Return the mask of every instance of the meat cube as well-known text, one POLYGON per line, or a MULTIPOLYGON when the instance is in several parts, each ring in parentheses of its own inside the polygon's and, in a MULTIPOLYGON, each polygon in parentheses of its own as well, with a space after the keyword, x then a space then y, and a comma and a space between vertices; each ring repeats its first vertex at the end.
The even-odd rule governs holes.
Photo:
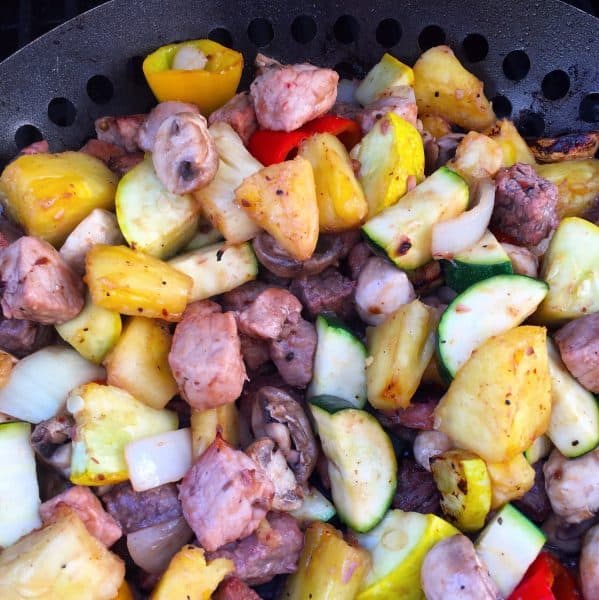
POLYGON ((53 327, 43 325, 29 320, 17 319, 0 319, 0 349, 21 358, 35 351, 52 343, 55 336, 55 331, 53 327))
POLYGON ((303 318, 298 323, 291 331, 287 337, 270 341, 270 356, 285 382, 293 386, 301 388, 306 387, 312 378, 314 357, 316 348, 317 336, 314 326, 303 318))
POLYGON ((123 154, 122 156, 112 158, 108 161, 107 165, 109 169, 120 176, 124 175, 144 160, 144 154, 141 152, 123 154))
POLYGON ((273 513, 268 514, 267 522, 262 524, 253 534, 234 544, 230 544, 213 553, 208 555, 208 561, 217 558, 226 558, 232 560, 235 565, 235 575, 250 585, 257 585, 271 580, 275 575, 292 573, 297 570, 299 557, 303 544, 304 538, 294 518, 284 513, 273 513))
POLYGON ((80 152, 87 154, 96 158, 107 164, 108 164, 111 159, 120 157, 125 155, 126 153, 123 147, 112 143, 93 138, 88 140, 80 150, 80 152))
POLYGON ((267 339, 285 338, 299 321, 302 305, 296 297, 286 290, 277 288, 269 288, 259 294, 251 304, 239 314, 238 321, 240 332, 256 338, 267 339))
POLYGON ((522 512, 529 518, 537 523, 541 523, 545 521, 551 513, 551 505, 545 487, 545 480, 543 472, 543 467, 544 461, 537 461, 533 466, 535 473, 535 478, 533 486, 527 493, 518 500, 513 502, 514 506, 522 512))
POLYGON ((599 526, 595 526, 585 536, 580 559, 580 576, 583 595, 584 599, 590 599, 599 598, 599 526))
POLYGON ((413 89, 409 86, 394 86, 381 97, 366 106, 357 114, 356 118, 360 125, 364 134, 368 133, 374 126, 379 119, 389 112, 393 112, 416 127, 418 114, 415 96, 413 89))
POLYGON ((128 481, 115 486, 101 497, 109 514, 119 523, 125 535, 152 526, 181 517, 183 513, 181 503, 178 497, 176 485, 171 483, 158 486, 142 492, 135 492, 128 481))
POLYGON ((254 371, 270 360, 270 352, 268 342, 262 339, 258 339, 242 334, 239 335, 240 341, 241 351, 246 368, 250 371, 254 371))
POLYGON ((63 323, 75 317, 82 310, 84 303, 82 282, 50 244, 38 238, 25 235, 0 252, 0 273, 3 289, 1 304, 3 313, 6 318, 26 319, 49 325, 63 323))
POLYGON ((495 204, 491 220, 491 228, 501 237, 517 245, 534 246, 538 244, 550 234, 557 227, 558 219, 556 210, 557 206, 557 189, 554 184, 538 176, 531 165, 516 162, 512 167, 500 170, 496 177, 496 185, 495 204))
POLYGON ((176 327, 168 360, 182 397, 195 409, 204 410, 233 402, 240 396, 246 376, 245 366, 243 361, 234 313, 221 313, 219 305, 209 301, 202 301, 191 304, 184 313, 182 321, 176 327))
POLYGON ((337 92, 338 74, 331 69, 319 68, 309 64, 298 64, 285 66, 273 66, 264 70, 251 84, 250 93, 258 122, 263 129, 291 131, 300 127, 307 122, 328 112, 335 103, 337 92))
POLYGON ((373 256, 370 246, 365 242, 360 242, 351 249, 347 258, 347 265, 351 279, 357 280, 362 270, 368 262, 369 258, 373 256))
POLYGON ((219 586, 213 597, 214 600, 260 600, 260 596, 251 588, 240 579, 236 577, 231 577, 224 580, 219 586))
POLYGON ((144 119, 137 133, 136 141, 138 148, 149 153, 153 151, 157 133, 159 128, 166 119, 174 115, 182 113, 188 113, 199 114, 199 108, 193 104, 176 101, 160 102, 144 119))
POLYGON ((592 392, 599 393, 599 313, 594 313, 574 320, 563 327, 555 334, 555 340, 559 348, 561 358, 572 375, 586 388, 592 392))
POLYGON ((201 546, 210 553, 227 544, 248 536, 254 532, 271 507, 274 494, 274 486, 262 468, 244 453, 226 444, 218 434, 216 439, 194 464, 183 479, 180 488, 180 497, 185 518, 197 537, 201 546))
POLYGON ((222 308, 226 311, 241 312, 248 308, 259 295, 270 286, 258 280, 254 280, 246 283, 222 295, 221 300, 222 308))
POLYGON ((340 274, 337 270, 329 269, 318 275, 295 279, 290 286, 290 292, 297 296, 307 311, 311 318, 315 318, 319 314, 323 312, 333 312, 343 319, 351 319, 354 313, 353 295, 356 283, 340 274))
POLYGON ((114 518, 104 510, 99 500, 88 487, 74 486, 40 505, 40 515, 44 525, 52 521, 60 506, 65 505, 73 509, 77 516, 82 520, 89 532, 101 542, 108 547, 112 546, 122 535, 121 528, 114 518))
POLYGON ((139 129, 146 119, 146 114, 133 114, 135 115, 117 116, 107 116, 99 118, 95 122, 95 128, 98 140, 119 146, 127 152, 135 152, 139 149, 137 141, 137 137, 139 129))
POLYGON ((440 508, 440 495, 434 480, 432 474, 423 468, 412 458, 404 457, 401 461, 397 478, 398 484, 396 492, 393 500, 393 507, 405 511, 415 511, 425 514, 438 512, 440 508))
POLYGON ((235 96, 223 106, 209 115, 208 121, 210 125, 217 122, 224 122, 229 124, 241 138, 243 142, 247 145, 251 136, 256 130, 258 125, 251 97, 248 92, 241 92, 235 96))

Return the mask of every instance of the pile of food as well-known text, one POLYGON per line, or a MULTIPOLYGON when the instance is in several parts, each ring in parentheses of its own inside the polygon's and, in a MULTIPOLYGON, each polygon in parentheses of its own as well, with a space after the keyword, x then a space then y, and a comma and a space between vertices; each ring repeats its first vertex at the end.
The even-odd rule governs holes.
POLYGON ((497 120, 480 83, 444 45, 424 52, 412 69, 386 53, 362 81, 340 80, 336 71, 307 64, 285 65, 259 54, 249 91, 237 93, 244 57, 214 42, 202 40, 164 46, 146 58, 143 71, 159 103, 149 114, 103 117, 96 122, 97 136, 78 151, 51 153, 45 140, 25 149, 1 173, 0 264, 0 461, 0 597, 5 600, 256 599, 598 600, 599 594, 599 188, 598 131, 525 141, 510 120, 497 120))

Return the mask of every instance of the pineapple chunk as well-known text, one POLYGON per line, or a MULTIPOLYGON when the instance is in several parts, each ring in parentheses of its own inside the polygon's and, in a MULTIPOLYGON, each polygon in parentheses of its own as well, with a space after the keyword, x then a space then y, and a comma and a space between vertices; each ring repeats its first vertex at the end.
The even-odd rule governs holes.
POLYGON ((517 454, 511 460, 501 463, 487 463, 487 468, 492 486, 492 490, 491 509, 496 509, 505 504, 521 497, 533 487, 535 476, 535 472, 523 454, 517 454))
POLYGON ((158 320, 132 316, 126 324, 122 334, 115 346, 104 360, 107 376, 107 383, 125 390, 151 408, 159 410, 165 407, 178 390, 168 362, 168 356, 171 346, 172 336, 166 323, 158 320))
POLYGON ((372 360, 366 371, 367 379, 368 400, 373 407, 382 410, 392 410, 409 406, 410 402, 433 355, 435 343, 435 329, 437 321, 434 309, 416 300, 408 304, 402 306, 381 324, 368 332, 368 347, 372 360))
POLYGON ((151 596, 151 600, 209 600, 221 581, 236 569, 231 559, 218 558, 206 563, 203 548, 189 545, 183 547, 172 559, 166 571, 162 576, 151 596))
POLYGON ((502 165, 503 155, 502 149, 497 142, 485 135, 472 131, 466 135, 457 147, 455 157, 445 165, 456 172, 471 186, 479 179, 492 177, 498 172, 502 165))
POLYGON ((73 390, 67 400, 67 409, 75 417, 76 431, 73 437, 70 480, 74 483, 81 485, 103 485, 125 481, 128 477, 124 451, 127 444, 133 440, 177 429, 178 425, 178 416, 170 411, 152 409, 136 399, 127 392, 113 386, 90 383, 73 390))
POLYGON ((191 427, 193 454, 194 458, 199 457, 212 443, 215 439, 217 434, 221 435, 222 439, 234 447, 238 447, 240 440, 240 431, 239 414, 235 403, 231 403, 211 409, 200 411, 192 409, 191 414, 191 427))
POLYGON ((95 245, 86 256, 86 273, 85 280, 88 285, 93 302, 98 305, 127 315, 159 318, 169 321, 179 321, 187 304, 192 285, 191 278, 158 259, 123 246, 95 245))
POLYGON ((318 237, 319 215, 313 170, 309 161, 299 156, 293 160, 271 165, 246 178, 236 190, 235 196, 238 203, 252 219, 272 235, 281 246, 293 257, 301 261, 309 259, 315 250, 318 237))
POLYGON ((509 167, 515 164, 516 162, 530 164, 534 165, 536 161, 530 149, 517 130, 513 122, 505 119, 499 121, 484 132, 489 137, 498 143, 501 147, 503 155, 502 167, 509 167))
POLYGON ((89 533, 86 527, 76 514, 68 508, 62 508, 52 523, 31 533, 0 553, 0 597, 4 600, 24 600, 28 599, 43 600, 114 600, 124 580, 125 568, 123 561, 108 550, 105 546, 89 533))
POLYGON ((444 118, 435 114, 426 114, 419 117, 422 122, 424 130, 431 134, 431 135, 437 139, 452 133, 451 124, 444 118))
POLYGON ((46 153, 20 156, 7 166, 0 177, 0 193, 6 197, 5 204, 10 216, 21 225, 27 234, 39 237, 59 248, 71 231, 95 208, 113 209, 117 178, 100 160, 81 152, 66 152, 57 154, 46 153))

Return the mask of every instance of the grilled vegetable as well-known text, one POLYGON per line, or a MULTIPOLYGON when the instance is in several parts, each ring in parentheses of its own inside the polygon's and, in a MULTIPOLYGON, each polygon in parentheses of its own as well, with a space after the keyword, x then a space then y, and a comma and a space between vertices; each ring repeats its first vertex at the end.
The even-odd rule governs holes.
POLYGON ((73 447, 70 478, 73 483, 81 485, 103 485, 128 480, 128 472, 124 454, 125 446, 133 440, 176 429, 178 425, 178 419, 175 413, 164 410, 160 411, 150 408, 137 400, 127 392, 113 386, 91 383, 72 390, 67 400, 67 409, 75 418, 76 430, 73 440, 73 447))
POLYGON ((18 361, 12 369, 9 380, 0 390, 0 411, 17 419, 33 423, 38 423, 55 416, 62 410, 68 393, 74 388, 89 382, 103 379, 105 375, 104 369, 87 361, 73 349, 63 346, 48 346, 18 361))
POLYGON ((328 521, 334 517, 336 513, 334 505, 315 488, 309 488, 304 494, 303 502, 300 508, 290 511, 291 516, 301 522, 319 521, 324 522, 328 521))
POLYGON ((86 359, 97 364, 101 363, 104 358, 117 341, 121 333, 121 317, 119 313, 94 304, 88 295, 84 308, 76 318, 56 326, 56 330, 63 339, 72 346, 86 359))
POLYGON ((376 419, 364 411, 351 408, 339 410, 331 414, 310 402, 310 407, 328 464, 328 472, 331 483, 332 497, 340 518, 356 531, 367 531, 373 528, 383 517, 392 499, 396 485, 397 461, 390 440, 376 419))
POLYGON ((368 533, 357 535, 359 543, 372 554, 372 566, 367 575, 357 600, 371 600, 400 598, 404 600, 420 600, 424 597, 420 582, 420 574, 422 563, 428 551, 438 542, 459 532, 453 525, 432 514, 423 514, 415 512, 404 512, 400 510, 391 510, 377 527, 368 533))
POLYGON ((305 534, 304 546, 299 561, 298 570, 288 578, 280 598, 284 600, 308 600, 315 597, 321 600, 353 600, 356 596, 371 560, 367 551, 357 546, 351 545, 344 540, 340 532, 331 526, 320 522, 315 522, 308 527, 305 534))
POLYGON ((499 275, 484 280, 468 288, 453 300, 441 318, 438 329, 438 344, 437 348, 440 365, 448 379, 452 378, 481 344, 492 336, 505 332, 521 323, 534 312, 547 293, 547 287, 544 282, 520 275, 499 275))
MULTIPOLYGON (((538 437, 528 449, 523 453, 530 465, 534 465, 538 461, 548 456, 552 449, 553 445, 549 438, 545 434, 538 437)), ((551 356, 549 356, 550 374, 552 369, 551 360, 551 356)), ((552 406, 552 415, 556 407, 552 406)), ((553 380, 552 382, 552 389, 553 387, 553 380)), ((553 395, 553 388, 552 393, 553 395)))
POLYGON ((436 46, 423 53, 414 65, 414 87, 419 113, 440 115, 451 123, 456 124, 467 130, 481 131, 492 124, 495 118, 492 107, 484 94, 482 82, 464 68, 448 46, 436 46))
POLYGON ((362 105, 366 105, 378 99, 389 89, 396 86, 413 86, 414 82, 414 73, 412 69, 388 53, 385 53, 381 59, 367 74, 356 90, 354 96, 357 101, 362 105))
POLYGON ((10 216, 21 225, 27 234, 39 237, 59 248, 71 231, 95 208, 113 209, 117 177, 99 160, 81 152, 65 152, 56 154, 45 153, 19 156, 5 168, 0 178, 0 192, 6 197, 5 204, 10 216))
POLYGON ((15 422, 0 424, 0 460, 3 466, 3 474, 0 480, 0 533, 0 546, 5 547, 9 546, 23 536, 41 525, 39 513, 40 500, 34 453, 29 440, 31 431, 31 427, 28 423, 15 422))
POLYGON ((235 403, 231 403, 211 409, 200 411, 192 409, 191 414, 191 430, 193 453, 194 458, 199 457, 212 443, 219 433, 223 440, 234 447, 238 446, 240 441, 240 431, 239 414, 235 403))
POLYGON ((541 276, 549 286, 549 292, 540 306, 535 316, 541 323, 558 324, 599 310, 599 227, 586 220, 570 216, 562 221, 553 236, 542 263, 541 276))
POLYGON ((120 228, 129 246, 152 256, 165 259, 173 255, 190 241, 197 229, 199 208, 194 201, 191 195, 176 195, 166 189, 156 174, 149 156, 125 175, 119 183, 116 193, 116 213, 120 228))
POLYGON ((536 169, 539 175, 555 184, 558 189, 557 215, 561 219, 572 216, 582 216, 593 207, 599 192, 599 159, 587 159, 542 165, 538 165, 536 169))
POLYGON ((486 130, 485 134, 499 144, 503 152, 503 158, 502 167, 509 167, 516 163, 535 164, 535 159, 530 149, 515 127, 512 121, 505 119, 498 121, 486 130))
POLYGON ((489 137, 471 130, 462 140, 459 144, 456 150, 455 157, 447 163, 447 167, 455 171, 466 181, 471 185, 477 180, 494 176, 501 167, 503 159, 503 154, 501 146, 495 141, 489 137))
POLYGON ((460 447, 474 452, 488 462, 504 462, 525 451, 535 439, 546 431, 549 424, 551 405, 551 394, 546 344, 546 333, 544 328, 523 325, 489 339, 479 347, 457 373, 448 390, 435 410, 435 428, 445 433, 460 447))
POLYGON ((538 138, 529 142, 531 150, 537 161, 543 163, 553 163, 577 159, 592 159, 599 148, 599 131, 589 131, 585 132, 568 133, 552 138, 538 138))
POLYGON ((289 254, 298 260, 306 260, 311 257, 315 249, 318 236, 318 208, 313 171, 309 161, 298 156, 294 160, 272 165, 264 168, 255 174, 245 178, 243 182, 235 191, 236 200, 252 219, 272 235, 289 254))
POLYGON ((201 206, 204 214, 216 229, 221 232, 228 242, 236 244, 251 240, 261 229, 235 201, 235 191, 245 178, 259 171, 263 167, 246 149, 241 139, 233 129, 226 123, 219 122, 212 125, 209 130, 219 155, 219 166, 215 177, 209 184, 194 192, 194 196, 201 206))
POLYGON ((163 409, 178 390, 168 363, 168 359, 172 338, 166 323, 157 320, 140 317, 132 317, 127 322, 117 343, 104 361, 106 369, 107 383, 125 390, 145 404, 155 409, 163 409))
POLYGON ((487 467, 492 487, 492 497, 491 508, 496 509, 513 500, 519 499, 533 487, 535 476, 535 472, 526 458, 523 454, 517 454, 508 461, 501 463, 487 463, 487 467))
POLYGON ((378 409, 391 410, 408 407, 411 399, 419 385, 423 374, 434 353, 436 317, 433 309, 417 300, 401 307, 382 323, 369 331, 368 338, 368 350, 373 359, 366 370, 368 398, 371 405, 378 409))
POLYGON ((258 264, 250 243, 245 243, 235 246, 222 242, 173 258, 168 264, 177 270, 191 278, 193 283, 189 298, 189 302, 201 300, 229 291, 243 284, 256 278, 258 271, 258 264))
POLYGON ((485 462, 473 453, 461 450, 450 450, 430 459, 431 470, 437 486, 442 495, 441 504, 444 513, 450 521, 463 531, 478 531, 484 524, 491 505, 491 483, 485 462))
POLYGON ((162 576, 151 596, 151 600, 173 600, 177 599, 198 600, 208 600, 221 582, 226 576, 233 573, 235 569, 234 563, 230 559, 218 558, 206 563, 203 549, 196 546, 187 545, 182 548, 172 559, 166 571, 162 576))
POLYGON ((34 598, 42 600, 50 600, 58 598, 62 600, 114 600, 124 579, 125 566, 122 560, 107 550, 103 544, 90 534, 81 520, 70 509, 63 509, 52 523, 27 535, 11 546, 4 549, 0 555, 0 597, 7 600, 24 600, 34 598))
POLYGON ((211 225, 211 224, 207 219, 200 217, 198 229, 194 236, 184 249, 185 252, 189 252, 200 249, 213 244, 217 242, 222 241, 223 237, 219 230, 211 225))
POLYGON ((424 152, 421 136, 412 125, 394 113, 390 112, 380 119, 362 140, 356 154, 359 165, 358 177, 368 204, 368 214, 371 218, 398 201, 408 191, 408 180, 413 179, 416 184, 424 179, 424 152))
POLYGON ((89 252, 86 259, 86 279, 93 303, 105 308, 129 315, 163 319, 169 321, 179 321, 186 306, 193 282, 189 277, 161 260, 123 246, 114 246, 96 245, 89 252))
POLYGON ((354 174, 349 156, 344 146, 334 135, 327 133, 312 135, 300 146, 299 155, 309 161, 313 169, 319 213, 319 225, 320 231, 329 233, 342 231, 356 227, 362 224, 368 213, 368 205, 365 199, 364 194, 354 174))
POLYGON ((434 137, 438 139, 453 132, 452 131, 451 124, 444 118, 436 114, 424 114, 418 116, 422 122, 424 130, 430 133, 434 137))
POLYGON ((536 526, 510 504, 506 504, 501 510, 497 512, 479 536, 475 544, 477 553, 497 585, 503 597, 507 598, 522 578, 528 568, 539 553, 545 542, 545 536, 536 526))
POLYGON ((433 224, 454 217, 462 213, 467 207, 469 195, 467 184, 460 176, 446 167, 442 167, 406 195, 401 202, 385 210, 380 214, 368 220, 361 229, 372 245, 382 250, 401 269, 415 269, 428 263, 432 259, 431 242, 433 224))

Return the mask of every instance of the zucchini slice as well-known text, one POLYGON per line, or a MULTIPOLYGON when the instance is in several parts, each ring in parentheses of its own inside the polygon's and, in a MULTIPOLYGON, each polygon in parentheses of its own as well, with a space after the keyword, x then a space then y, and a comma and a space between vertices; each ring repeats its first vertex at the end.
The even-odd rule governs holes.
POLYGON ((367 353, 364 344, 334 315, 322 314, 317 317, 316 328, 318 339, 314 362, 313 378, 308 390, 308 398, 324 395, 336 396, 349 402, 356 408, 362 408, 366 402, 366 359, 367 353))
MULTIPOLYGON (((533 444, 523 453, 530 465, 533 465, 543 458, 549 455, 553 447, 552 443, 548 436, 543 434, 534 440, 533 444)), ((551 358, 549 358, 550 364, 551 364, 551 358)), ((551 371, 551 366, 550 367, 550 373, 551 371)))
POLYGON ((295 510, 290 511, 291 516, 302 522, 311 521, 318 521, 327 522, 335 516, 336 512, 334 505, 320 492, 315 488, 310 488, 304 495, 302 506, 295 510))
POLYGON ((310 407, 328 464, 328 472, 330 477, 333 502, 342 521, 357 531, 364 532, 374 528, 384 516, 392 500, 396 485, 397 462, 393 447, 389 438, 375 418, 364 411, 356 409, 343 409, 331 414, 311 402, 310 407))
POLYGON ((440 367, 445 376, 451 379, 479 346, 487 339, 516 327, 534 312, 547 293, 548 287, 543 281, 519 275, 498 275, 479 282, 457 296, 448 307, 441 318, 438 328, 438 355, 440 367))
POLYGON ((366 222, 362 229, 369 242, 377 249, 382 251, 401 269, 416 269, 432 260, 432 228, 435 223, 455 217, 466 210, 469 198, 469 189, 467 183, 456 173, 446 167, 442 167, 404 196, 401 201, 366 222))
POLYGON ((477 282, 496 275, 513 273, 512 264, 508 255, 491 232, 487 231, 475 245, 459 253, 451 260, 442 260, 441 265, 446 284, 455 291, 460 293, 477 282))

